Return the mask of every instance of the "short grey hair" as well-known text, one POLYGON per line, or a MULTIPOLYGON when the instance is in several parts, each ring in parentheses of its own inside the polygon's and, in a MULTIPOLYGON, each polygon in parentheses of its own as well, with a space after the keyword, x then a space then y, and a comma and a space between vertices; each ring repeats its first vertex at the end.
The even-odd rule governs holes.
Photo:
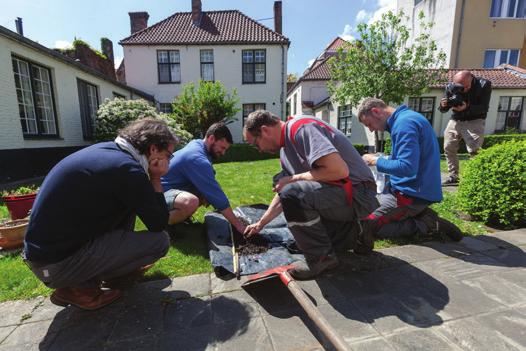
POLYGON ((364 99, 361 103, 358 108, 357 115, 360 122, 361 122, 363 118, 371 113, 372 108, 381 108, 383 109, 387 107, 386 103, 382 100, 377 98, 369 97, 364 99))
POLYGON ((277 116, 268 111, 264 110, 257 110, 249 114, 245 122, 244 130, 248 132, 254 136, 259 136, 261 133, 261 127, 265 125, 269 126, 273 126, 279 123, 282 120, 277 116))

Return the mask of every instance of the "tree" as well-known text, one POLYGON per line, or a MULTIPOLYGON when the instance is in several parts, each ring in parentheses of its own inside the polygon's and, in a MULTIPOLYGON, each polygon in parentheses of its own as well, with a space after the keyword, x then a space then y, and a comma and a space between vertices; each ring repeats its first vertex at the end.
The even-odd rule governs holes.
POLYGON ((184 146, 193 136, 183 129, 171 116, 164 114, 158 114, 154 107, 144 100, 125 100, 120 98, 116 98, 112 100, 106 99, 100 107, 97 113, 97 117, 95 121, 94 140, 98 142, 103 141, 111 141, 115 139, 119 130, 123 128, 128 124, 136 119, 148 117, 153 118, 160 118, 164 120, 172 130, 173 133, 178 137, 179 141, 178 147, 184 146))
POLYGON ((200 81, 196 89, 195 83, 189 83, 184 86, 182 92, 174 101, 172 105, 173 109, 172 115, 178 123, 182 125, 184 129, 188 131, 196 137, 203 137, 209 127, 214 123, 221 121, 227 122, 234 120, 233 116, 240 111, 239 102, 235 88, 230 95, 225 87, 219 82, 210 82, 200 81))
POLYGON ((341 104, 349 103, 353 106, 357 106, 364 97, 375 97, 384 100, 387 104, 391 103, 400 104, 406 96, 418 96, 428 90, 430 86, 438 81, 443 72, 441 68, 445 61, 445 53, 437 48, 436 42, 431 39, 430 32, 433 23, 426 23, 423 12, 418 15, 420 33, 410 44, 409 39, 410 29, 404 23, 408 18, 401 12, 395 14, 391 11, 382 15, 381 20, 368 25, 361 22, 357 27, 358 39, 346 46, 340 48, 335 56, 328 61, 331 72, 331 80, 327 86, 332 97, 341 104))
POLYGON ((288 74, 287 75, 287 82, 289 83, 293 83, 297 81, 298 79, 298 75, 295 73, 290 73, 288 74))

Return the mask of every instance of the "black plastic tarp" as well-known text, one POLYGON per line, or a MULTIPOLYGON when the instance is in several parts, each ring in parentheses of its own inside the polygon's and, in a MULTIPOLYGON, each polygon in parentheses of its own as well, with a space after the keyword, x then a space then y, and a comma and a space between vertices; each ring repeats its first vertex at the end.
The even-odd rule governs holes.
MULTIPOLYGON (((287 265, 299 259, 303 259, 303 255, 294 253, 294 239, 287 226, 282 213, 266 226, 259 234, 269 243, 269 247, 268 251, 259 254, 245 255, 239 257, 240 275, 248 275, 264 271, 278 266, 287 265)), ((205 215, 205 223, 208 239, 210 261, 218 275, 223 275, 234 272, 232 252, 232 246, 229 222, 219 213, 215 212, 210 212, 205 215)), ((257 222, 267 209, 267 205, 251 205, 249 206, 242 206, 234 209, 234 213, 239 217, 244 218, 246 222, 251 224, 257 222)))

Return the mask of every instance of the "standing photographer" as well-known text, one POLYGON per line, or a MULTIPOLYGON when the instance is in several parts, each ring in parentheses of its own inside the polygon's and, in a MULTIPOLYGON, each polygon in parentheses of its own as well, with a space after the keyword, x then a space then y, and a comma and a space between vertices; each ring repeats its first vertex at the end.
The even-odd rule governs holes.
POLYGON ((471 72, 466 69, 455 74, 453 78, 453 84, 448 84, 446 91, 446 96, 440 102, 439 111, 443 113, 452 109, 453 111, 451 118, 444 132, 444 149, 448 166, 449 177, 442 184, 443 186, 454 185, 458 184, 459 172, 458 150, 460 139, 464 139, 468 151, 471 156, 475 156, 483 143, 484 138, 485 120, 487 116, 491 94, 491 81, 481 78, 473 76, 471 72), (460 85, 464 87, 460 92, 456 93, 454 87, 460 85))

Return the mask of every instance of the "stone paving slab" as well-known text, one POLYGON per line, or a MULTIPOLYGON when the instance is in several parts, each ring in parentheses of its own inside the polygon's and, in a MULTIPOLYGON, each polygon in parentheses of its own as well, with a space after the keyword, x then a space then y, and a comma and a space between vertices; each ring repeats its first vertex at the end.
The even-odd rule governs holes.
MULTIPOLYGON (((367 256, 345 255, 339 269, 316 280, 299 283, 319 311, 340 334, 353 350, 526 350, 526 229, 467 238, 458 243, 430 243, 384 249, 367 256)), ((272 279, 242 287, 247 278, 223 280, 211 273, 194 276, 148 282, 134 286, 117 302, 99 311, 81 311, 73 307, 64 308, 54 305, 46 298, 0 303, 0 350, 206 350, 315 350, 332 349, 328 342, 280 280, 272 279)))

